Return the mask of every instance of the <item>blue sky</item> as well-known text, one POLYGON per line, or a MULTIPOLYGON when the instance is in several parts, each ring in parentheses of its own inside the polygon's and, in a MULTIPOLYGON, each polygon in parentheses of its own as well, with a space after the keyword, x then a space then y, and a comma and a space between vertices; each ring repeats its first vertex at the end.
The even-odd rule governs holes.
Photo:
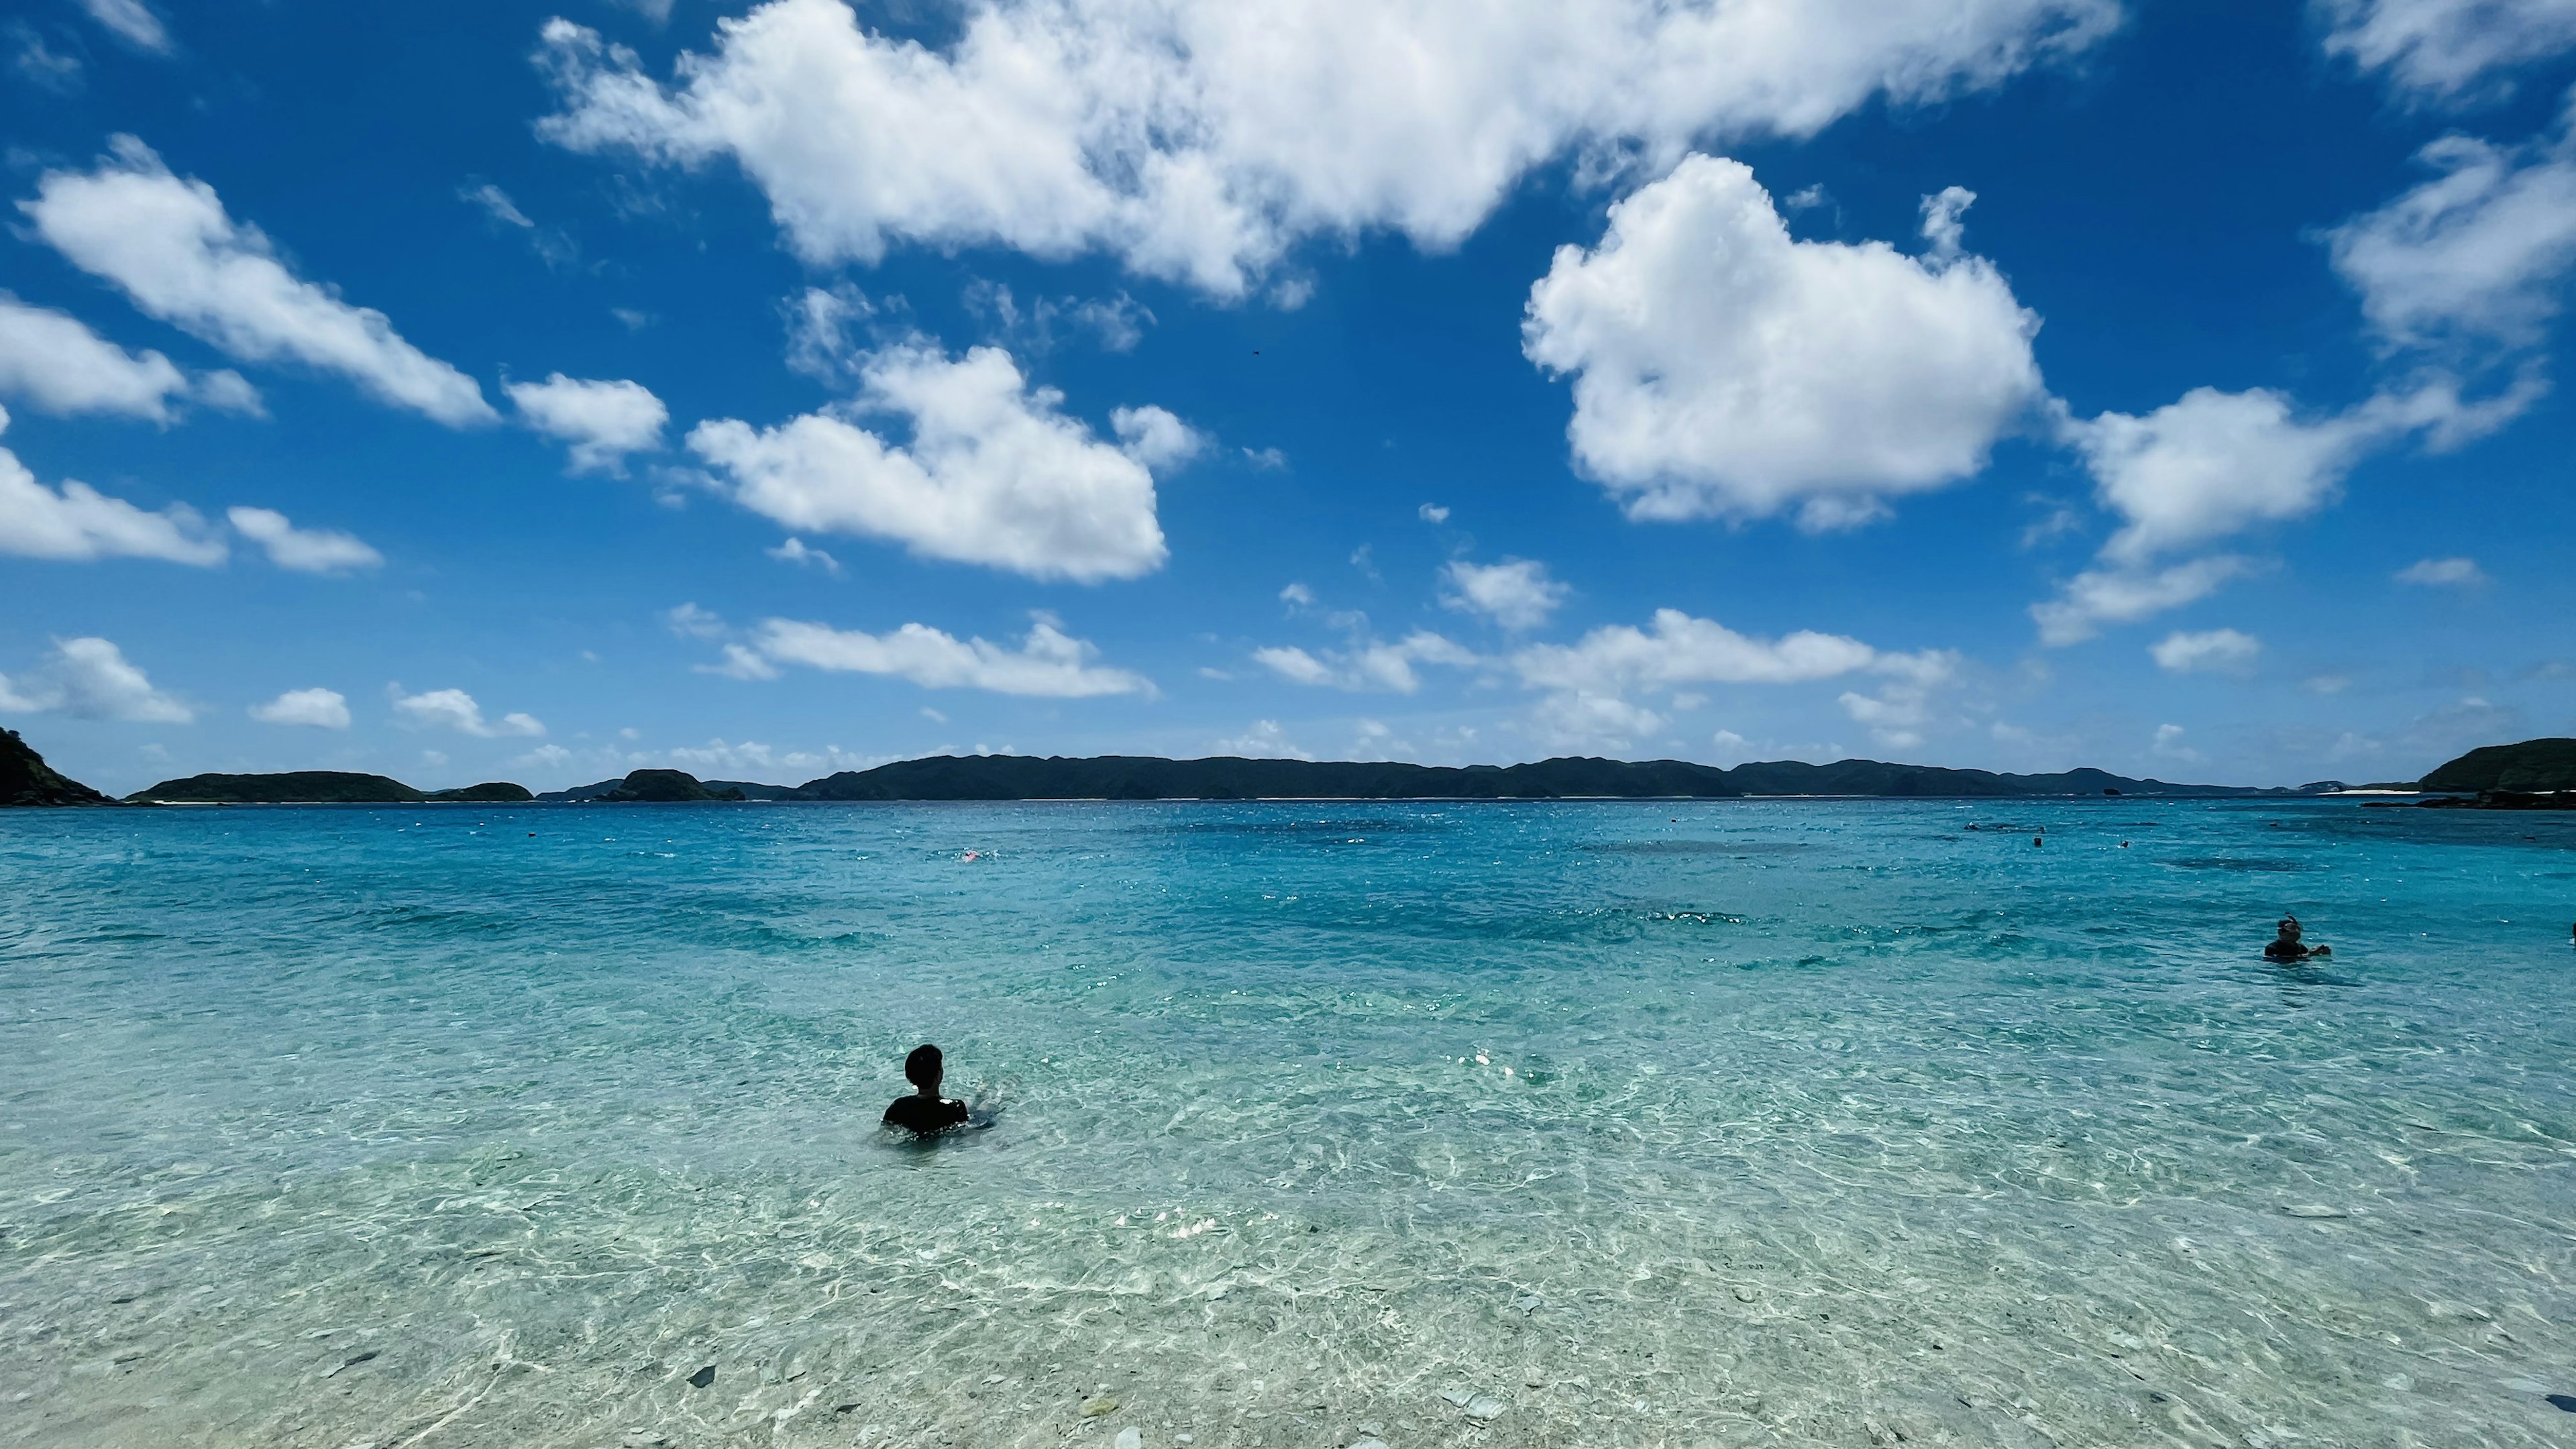
POLYGON ((2576 12, 2556 0, 2340 0, 2264 6, 2095 0, 1476 0, 1021 0, 439 7, 29 0, 0 22, 10 231, 0 248, 0 715, 69 772, 116 791, 199 770, 363 768, 431 787, 501 777, 547 788, 651 765, 782 782, 934 751, 1262 753, 1494 763, 1572 752, 1704 760, 1870 757, 2255 783, 2406 778, 2473 744, 2576 730, 2564 289, 2576 256, 2576 12))

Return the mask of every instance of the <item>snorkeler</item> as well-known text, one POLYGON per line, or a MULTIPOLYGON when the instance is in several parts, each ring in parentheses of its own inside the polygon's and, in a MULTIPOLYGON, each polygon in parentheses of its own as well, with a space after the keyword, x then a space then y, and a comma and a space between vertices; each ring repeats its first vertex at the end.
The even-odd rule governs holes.
POLYGON ((2295 916, 2285 916, 2278 924, 2276 938, 2265 946, 2263 954, 2268 960, 2290 962, 2331 956, 2331 948, 2325 945, 2309 946, 2302 943, 2303 929, 2295 916))
POLYGON ((907 1057, 903 1068, 907 1079, 917 1088, 915 1093, 897 1098, 885 1111, 882 1124, 926 1137, 969 1123, 970 1110, 966 1103, 941 1097, 939 1091, 945 1070, 941 1049, 928 1043, 913 1050, 907 1057))

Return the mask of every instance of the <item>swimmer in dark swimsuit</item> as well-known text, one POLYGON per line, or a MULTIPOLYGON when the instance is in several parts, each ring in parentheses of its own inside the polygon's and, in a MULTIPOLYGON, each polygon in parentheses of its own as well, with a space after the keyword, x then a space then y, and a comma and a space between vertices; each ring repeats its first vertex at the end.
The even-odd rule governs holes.
POLYGON ((969 1123, 970 1111, 966 1103, 939 1096, 945 1065, 940 1048, 926 1043, 908 1054, 904 1068, 906 1077, 917 1089, 916 1093, 896 1099, 885 1111, 882 1123, 926 1138, 969 1123))
POLYGON ((2303 929, 2294 915, 2282 919, 2278 924, 2276 939, 2265 946, 2264 953, 2266 959, 2278 962, 2292 962, 2331 956, 2331 948, 2323 945, 2311 947, 2302 943, 2303 929))

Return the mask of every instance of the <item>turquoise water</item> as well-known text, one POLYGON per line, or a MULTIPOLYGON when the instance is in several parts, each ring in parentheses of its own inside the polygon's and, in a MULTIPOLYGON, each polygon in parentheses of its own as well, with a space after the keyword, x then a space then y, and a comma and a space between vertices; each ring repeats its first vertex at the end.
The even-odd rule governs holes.
POLYGON ((426 808, 10 813, 0 832, 0 1443, 54 1446, 1169 1445, 2245 1445, 2569 1445, 2576 1421, 2544 1396, 2576 1393, 2575 820, 2294 805, 2098 801, 426 808), (873 1127, 918 1040, 947 1048, 951 1089, 999 1104, 995 1129, 915 1148, 873 1127), (2274 968, 2256 954, 2284 909, 2337 949, 2329 967, 2274 968))

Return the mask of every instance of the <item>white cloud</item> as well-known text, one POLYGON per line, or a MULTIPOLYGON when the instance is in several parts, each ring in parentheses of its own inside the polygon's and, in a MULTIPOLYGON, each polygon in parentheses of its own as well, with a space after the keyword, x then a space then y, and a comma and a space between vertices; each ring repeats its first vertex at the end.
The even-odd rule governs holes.
POLYGON ((1451 508, 1425 502, 1417 508, 1417 516, 1423 521, 1437 525, 1445 523, 1451 515, 1451 508))
POLYGON ((34 674, 14 680, 0 674, 0 709, 15 712, 59 711, 83 718, 137 722, 189 723, 194 711, 178 700, 154 688, 144 671, 126 660, 117 645, 99 636, 57 640, 52 654, 34 674))
POLYGON ((1030 388, 1007 352, 981 346, 952 361, 934 346, 918 342, 877 351, 862 366, 863 395, 853 408, 805 415, 768 430, 730 419, 703 423, 689 434, 689 447, 730 480, 729 497, 791 528, 889 538, 924 556, 985 565, 1035 577, 1092 582, 1150 574, 1168 557, 1149 467, 1059 412, 1062 396, 1051 388, 1030 388), (868 413, 893 414, 910 422, 910 445, 896 447, 851 419, 868 413))
POLYGON ((2121 568, 2086 570, 2067 582, 2057 599, 2032 605, 2031 613, 2040 626, 2041 642, 2051 646, 2069 645, 2096 636, 2104 624, 2131 622, 2205 598, 2229 581, 2255 571, 2254 561, 2240 556, 2221 555, 2194 560, 2157 571, 2121 568))
POLYGON ((252 707, 249 712, 254 719, 273 724, 346 730, 352 722, 345 696, 324 687, 285 691, 273 701, 252 707))
POLYGON ((968 10, 955 41, 939 49, 864 31, 841 0, 775 0, 718 25, 714 51, 682 56, 673 88, 646 76, 636 55, 567 20, 547 23, 540 55, 565 100, 541 132, 563 146, 689 167, 729 157, 761 188, 789 241, 808 262, 877 261, 890 245, 1006 246, 1046 258, 1109 251, 1137 272, 1182 280, 1223 297, 1247 295, 1301 237, 1391 229, 1430 249, 1457 244, 1533 169, 1572 153, 1661 169, 1702 136, 1808 135, 1877 96, 1917 103, 1995 84, 2032 63, 2081 51, 2119 23, 2113 0, 1748 0, 1716 7, 1613 0, 1507 4, 1445 0, 1391 7, 1366 0, 1000 0, 968 10))
POLYGON ((1568 431, 1578 463, 1621 498, 1633 519, 1759 518, 1796 506, 1806 527, 1848 526, 1877 515, 1884 497, 1944 487, 1983 469, 1992 444, 2044 394, 2031 346, 2038 325, 1991 263, 1955 251, 1966 193, 1955 188, 1925 204, 1929 257, 1907 257, 1883 243, 1796 242, 1748 168, 1735 161, 1693 155, 1669 176, 1614 204, 1597 248, 1560 247, 1549 274, 1532 287, 1524 328, 1525 354, 1552 372, 1573 374, 1575 413, 1568 431))
POLYGON ((2398 582, 2417 585, 2441 587, 2471 587, 2483 585, 2491 581, 2474 559, 2462 557, 2425 558, 2397 572, 2394 577, 2398 582))
POLYGON ((236 372, 224 371, 202 375, 193 383, 160 351, 128 352, 65 312, 28 305, 5 291, 0 291, 0 390, 53 414, 108 413, 167 423, 174 417, 173 403, 192 397, 213 406, 255 414, 260 411, 258 395, 236 372))
POLYGON ((662 617, 667 627, 677 636, 704 639, 720 637, 725 631, 725 626, 720 616, 691 602, 685 602, 664 612, 662 617))
POLYGON ((1656 611, 1650 631, 1623 624, 1594 629, 1572 645, 1532 645, 1516 653, 1510 661, 1524 684, 1536 688, 1616 695, 1635 688, 1670 688, 1694 683, 1775 684, 1820 680, 1927 656, 1887 655, 1853 638, 1801 630, 1769 642, 1740 634, 1717 623, 1668 608, 1656 611))
POLYGON ((912 622, 884 634, 837 630, 818 623, 771 619, 761 623, 748 650, 736 645, 732 651, 765 665, 799 664, 822 670, 899 676, 927 688, 970 688, 1011 695, 1060 698, 1153 693, 1153 685, 1140 674, 1095 664, 1097 647, 1064 633, 1060 620, 1039 611, 1019 648, 1008 649, 977 637, 962 641, 938 629, 912 622))
POLYGON ((545 735, 544 724, 528 714, 515 712, 504 715, 498 722, 487 722, 476 699, 461 689, 449 688, 405 696, 399 686, 391 686, 388 692, 397 720, 409 726, 445 728, 476 737, 532 737, 545 735))
POLYGON ((2184 743, 2186 732, 2182 726, 2167 723, 2157 726, 2150 751, 2156 756, 2194 762, 2202 758, 2199 752, 2184 743))
POLYGON ((2331 26, 2324 42, 2329 53, 2347 57, 2363 71, 2386 71, 2400 88, 2429 100, 2456 100, 2499 89, 2498 73, 2576 48, 2576 0, 2318 0, 2317 9, 2331 26))
POLYGON ((138 48, 155 53, 166 53, 171 49, 172 41, 165 25, 158 15, 139 0, 81 0, 82 7, 101 25, 138 48))
POLYGON ((1166 409, 1149 405, 1135 408, 1116 407, 1111 414, 1112 429, 1120 440, 1121 451, 1154 472, 1168 471, 1203 452, 1209 441, 1166 409))
POLYGON ((1302 583, 1293 581, 1281 589, 1278 595, 1279 599, 1294 609, 1310 607, 1315 603, 1315 596, 1310 588, 1302 583))
POLYGON ((2229 394, 2202 387, 2142 418, 2117 413, 2061 422, 2062 438, 2082 454, 2102 502, 2126 521, 2100 551, 2101 566, 2070 579, 2058 599, 2032 606, 2045 644, 2062 645, 2092 637, 2103 623, 2131 621, 2202 598, 2252 567, 2246 559, 2216 555, 2157 571, 2157 558, 2257 526, 2304 516, 2332 500, 2348 470, 2366 456, 2416 434, 2433 450, 2455 447, 2491 431, 2527 408, 2543 389, 2537 373, 2525 373, 2512 387, 2486 400, 2465 401, 2452 381, 2435 376, 2408 391, 2382 393, 2340 414, 2302 420, 2286 396, 2264 388, 2229 394))
POLYGON ((132 136, 117 136, 109 156, 92 172, 51 171, 40 178, 37 198, 19 203, 40 237, 78 267, 118 285, 138 308, 246 361, 292 360, 345 375, 377 397, 455 427, 492 420, 495 416, 473 379, 405 342, 382 313, 343 302, 335 291, 293 275, 258 228, 233 222, 210 185, 174 176, 155 153, 132 136))
POLYGON ((1589 739, 1610 745, 1644 738, 1662 727, 1665 717, 1629 699, 1632 694, 1661 691, 1672 695, 1675 708, 1700 701, 1673 693, 1685 686, 1703 684, 1792 684, 1868 672, 1886 677, 1878 697, 1847 692, 1841 699, 1847 712, 1890 733, 1903 734, 1927 721, 1926 699, 1954 676, 1959 660, 1947 651, 1888 653, 1848 637, 1803 630, 1767 642, 1670 608, 1656 611, 1650 631, 1620 624, 1593 630, 1572 645, 1534 645, 1517 652, 1509 661, 1524 686, 1548 692, 1533 714, 1533 724, 1544 737, 1569 746, 1589 739))
POLYGON ((841 573, 841 565, 835 557, 826 551, 806 545, 798 538, 791 536, 778 546, 764 551, 770 557, 797 564, 818 567, 831 574, 841 573))
MULTIPOLYGON (((41 484, 12 451, 0 447, 0 553, 64 561, 88 561, 109 557, 151 558, 203 567, 223 563, 228 549, 195 511, 179 503, 159 512, 149 512, 76 481, 66 481, 58 492, 41 484)), ((0 410, 0 432, 7 427, 7 413, 0 410)))
POLYGON ((380 552, 352 535, 337 531, 296 529, 283 513, 263 508, 234 507, 226 514, 234 529, 262 546, 276 566, 295 571, 325 574, 378 567, 384 562, 380 552))
POLYGON ((1382 691, 1411 694, 1420 687, 1417 663, 1472 668, 1483 662, 1476 654, 1434 632, 1419 630, 1394 643, 1363 639, 1342 651, 1327 650, 1321 658, 1297 647, 1267 647, 1253 651, 1253 660, 1293 683, 1358 691, 1382 691))
POLYGON ((2576 128, 2563 118, 2557 133, 2522 148, 2508 148, 2463 135, 2446 136, 2421 149, 2417 159, 2438 174, 2373 211, 2352 218, 2325 233, 2335 271, 2358 292, 2372 327, 2392 342, 2417 344, 2462 337, 2524 346, 2537 341, 2560 307, 2560 284, 2576 263, 2576 128))
POLYGON ((2162 552, 2194 545, 2261 523, 2299 517, 2323 504, 2352 465, 2384 432, 2358 413, 2309 421, 2294 419, 2289 398, 2266 388, 2231 394, 2203 387, 2144 417, 2112 413, 2069 425, 2068 436, 2096 478, 2101 500, 2128 521, 2102 551, 2112 562, 2134 565, 2162 552))
POLYGON ((460 189, 459 197, 483 210, 495 220, 522 229, 533 229, 536 223, 521 211, 504 190, 489 182, 469 185, 460 189))
POLYGON ((1263 719, 1257 721, 1239 737, 1212 740, 1209 747, 1213 755, 1248 758, 1281 758, 1313 760, 1315 756, 1292 742, 1275 720, 1263 719))
POLYGON ((2260 640, 2236 630, 2225 628, 2207 631, 2171 633, 2148 650, 2160 668, 2177 673, 2199 672, 2248 673, 2261 652, 2260 640))
POLYGON ((1566 585, 1550 577, 1543 562, 1508 558, 1494 565, 1478 565, 1461 559, 1450 562, 1441 573, 1448 591, 1441 599, 1445 607, 1478 614, 1509 630, 1527 630, 1541 625, 1564 602, 1570 591, 1566 585))
POLYGON ((789 367, 818 381, 835 385, 856 380, 865 349, 860 327, 875 316, 877 308, 862 290, 843 282, 830 289, 810 287, 781 305, 787 321, 789 367))
POLYGON ((603 471, 621 473, 626 454, 659 449, 669 410, 649 389, 633 381, 576 380, 556 371, 542 383, 511 383, 503 388, 525 423, 540 433, 570 444, 569 460, 571 472, 603 471))

